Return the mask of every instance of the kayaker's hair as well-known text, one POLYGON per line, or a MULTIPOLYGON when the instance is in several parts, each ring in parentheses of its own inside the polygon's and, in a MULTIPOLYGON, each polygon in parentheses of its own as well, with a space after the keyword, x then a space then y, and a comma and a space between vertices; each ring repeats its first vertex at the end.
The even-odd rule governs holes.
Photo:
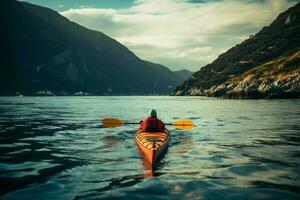
POLYGON ((151 109, 149 112, 149 115, 152 117, 157 117, 157 113, 155 109, 151 109))

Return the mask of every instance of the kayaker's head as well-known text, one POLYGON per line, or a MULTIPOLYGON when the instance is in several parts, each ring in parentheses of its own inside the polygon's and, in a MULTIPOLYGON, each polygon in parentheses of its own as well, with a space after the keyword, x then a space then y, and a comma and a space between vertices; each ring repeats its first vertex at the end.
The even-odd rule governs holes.
POLYGON ((152 117, 157 117, 157 113, 155 109, 151 109, 149 112, 149 115, 152 117))

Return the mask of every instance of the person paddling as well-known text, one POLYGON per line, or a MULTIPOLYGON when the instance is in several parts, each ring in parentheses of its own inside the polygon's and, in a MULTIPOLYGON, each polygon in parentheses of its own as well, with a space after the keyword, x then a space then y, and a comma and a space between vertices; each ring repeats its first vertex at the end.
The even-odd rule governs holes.
POLYGON ((151 109, 149 112, 150 117, 140 122, 140 129, 144 132, 151 132, 164 131, 165 129, 165 125, 162 121, 157 118, 157 113, 155 109, 151 109))

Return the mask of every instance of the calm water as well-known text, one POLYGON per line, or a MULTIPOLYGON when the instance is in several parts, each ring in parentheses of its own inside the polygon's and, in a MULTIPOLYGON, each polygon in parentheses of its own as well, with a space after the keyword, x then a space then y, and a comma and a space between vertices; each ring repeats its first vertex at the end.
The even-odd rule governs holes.
POLYGON ((27 97, 18 99, 14 97, 0 97, 0 199, 144 199, 212 199, 300 199, 300 100, 228 100, 193 97, 27 97), (164 157, 152 172, 143 161, 136 148, 133 138, 137 126, 132 125, 111 129, 102 128, 100 120, 105 117, 114 117, 136 123, 146 116, 149 108, 156 108, 161 119, 167 123, 182 119, 192 119, 197 126, 192 131, 182 131, 169 127, 172 136, 170 145, 164 157))

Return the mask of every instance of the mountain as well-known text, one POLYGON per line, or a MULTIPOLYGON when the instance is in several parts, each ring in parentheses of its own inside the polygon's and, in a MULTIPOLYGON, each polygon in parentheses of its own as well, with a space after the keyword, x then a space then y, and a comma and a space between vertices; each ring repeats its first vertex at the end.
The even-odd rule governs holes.
POLYGON ((194 73, 188 70, 184 69, 182 70, 174 71, 175 75, 176 73, 177 75, 181 80, 181 83, 188 78, 194 73))
POLYGON ((181 83, 182 77, 163 66, 144 61, 139 58, 127 48, 115 40, 100 32, 90 30, 75 23, 70 21, 51 9, 13 0, 1 0, 0 17, 0 41, 1 45, 0 62, 0 95, 14 95, 18 92, 26 95, 45 94, 50 94, 54 93, 58 95, 77 94, 113 95, 126 94, 168 94, 172 91, 173 87, 181 83))
POLYGON ((279 15, 276 20, 253 36, 219 56, 216 60, 202 68, 174 90, 172 95, 192 95, 209 96, 231 98, 281 98, 300 97, 300 2, 298 4, 279 15))

